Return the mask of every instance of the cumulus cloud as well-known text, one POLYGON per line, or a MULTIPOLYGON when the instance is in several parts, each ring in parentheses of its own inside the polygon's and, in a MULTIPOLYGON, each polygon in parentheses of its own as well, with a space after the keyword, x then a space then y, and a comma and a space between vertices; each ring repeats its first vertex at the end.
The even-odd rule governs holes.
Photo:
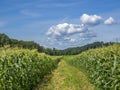
POLYGON ((65 37, 64 40, 67 41, 72 42, 76 42, 76 39, 68 37, 65 37))
POLYGON ((115 24, 117 22, 113 19, 115 18, 109 17, 108 19, 104 21, 104 24, 109 25, 115 24))
POLYGON ((63 24, 54 25, 49 28, 47 33, 46 33, 48 36, 49 37, 48 40, 50 43, 55 43, 53 44, 57 43, 57 46, 62 43, 67 44, 65 45, 69 47, 71 45, 77 45, 81 43, 82 43, 82 41, 86 40, 87 38, 87 40, 92 38, 96 36, 92 34, 94 33, 90 33, 90 31, 89 31, 87 26, 83 24, 77 25, 79 24, 75 24, 61 23, 63 24))
POLYGON ((84 24, 78 25, 74 24, 62 23, 64 24, 60 24, 53 26, 50 27, 47 33, 47 35, 61 36, 66 35, 71 35, 77 33, 85 32, 87 29, 86 25, 85 27, 84 24))
POLYGON ((102 20, 102 17, 97 15, 93 15, 83 14, 80 18, 80 19, 82 23, 90 26, 94 26, 100 24, 102 20))
POLYGON ((88 41, 88 42, 94 38, 97 37, 96 33, 92 32, 92 30, 91 30, 93 26, 96 26, 104 23, 105 24, 110 25, 115 23, 115 20, 111 17, 104 21, 104 19, 100 16, 96 15, 92 15, 84 14, 80 17, 81 24, 75 24, 63 23, 51 26, 48 30, 46 34, 47 34, 49 38, 48 39, 49 44, 50 42, 50 46, 61 47, 63 48, 68 47, 74 46, 78 46, 88 41), (62 47, 62 45, 63 43, 65 45, 63 45, 64 47, 62 47))

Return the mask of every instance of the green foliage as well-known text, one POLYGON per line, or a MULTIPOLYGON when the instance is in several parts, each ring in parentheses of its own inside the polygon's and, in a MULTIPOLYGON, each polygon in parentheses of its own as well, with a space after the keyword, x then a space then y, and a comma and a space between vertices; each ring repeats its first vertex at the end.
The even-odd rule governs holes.
POLYGON ((10 45, 10 47, 18 47, 28 49, 36 49, 40 52, 44 52, 44 48, 45 47, 41 46, 33 41, 26 41, 14 39, 9 38, 6 34, 0 34, 0 46, 2 47, 6 45, 10 45))
MULTIPOLYGON (((106 43, 102 42, 96 42, 89 44, 79 47, 68 48, 63 50, 59 50, 56 54, 57 55, 75 55, 83 52, 84 51, 91 49, 98 48, 105 46, 108 46, 113 44, 115 43, 110 42, 106 43)), ((57 51, 57 50, 56 49, 56 51, 57 51)))
POLYGON ((0 46, 2 46, 6 45, 10 43, 10 40, 8 36, 4 34, 0 34, 0 46))
POLYGON ((12 48, 4 47, 6 48, 0 48, 0 90, 31 90, 39 83, 41 83, 44 77, 45 76, 49 74, 56 68, 58 63, 60 59, 53 60, 53 59, 48 56, 44 55, 40 55, 36 50, 31 50, 31 51, 26 49, 12 48))
POLYGON ((0 34, 0 46, 4 47, 2 46, 6 45, 10 45, 10 47, 18 47, 28 49, 32 50, 30 49, 37 49, 39 53, 40 52, 43 52, 49 55, 75 55, 87 50, 94 48, 103 47, 104 46, 108 46, 114 44, 113 42, 106 43, 102 42, 96 42, 89 44, 79 47, 70 48, 62 50, 58 50, 54 48, 53 49, 47 48, 43 48, 45 47, 41 46, 33 41, 27 41, 12 39, 8 37, 8 36, 4 34, 0 34))
POLYGON ((76 58, 69 60, 68 63, 80 69, 81 69, 86 72, 89 77, 91 78, 91 82, 95 84, 95 86, 101 90, 120 90, 120 45, 118 44, 111 46, 98 49, 92 49, 88 51, 84 52, 81 54, 77 56, 76 57, 76 58))

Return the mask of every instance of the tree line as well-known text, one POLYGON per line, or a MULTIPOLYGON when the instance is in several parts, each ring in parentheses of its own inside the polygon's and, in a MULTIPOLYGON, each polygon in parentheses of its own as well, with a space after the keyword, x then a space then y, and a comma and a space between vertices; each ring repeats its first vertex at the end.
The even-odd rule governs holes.
POLYGON ((51 55, 75 55, 80 53, 89 49, 92 49, 100 47, 107 46, 114 44, 116 42, 106 42, 108 43, 100 42, 96 42, 89 44, 79 47, 68 48, 63 50, 58 50, 54 48, 46 48, 33 41, 26 41, 9 38, 6 34, 0 34, 0 47, 2 47, 6 45, 9 45, 11 47, 18 47, 28 49, 37 49, 39 53, 40 52, 41 52, 51 55))
POLYGON ((9 38, 6 34, 0 34, 0 46, 2 47, 6 45, 10 45, 10 47, 17 47, 29 49, 36 49, 40 52, 44 52, 44 48, 45 47, 41 46, 33 41, 26 41, 9 38))

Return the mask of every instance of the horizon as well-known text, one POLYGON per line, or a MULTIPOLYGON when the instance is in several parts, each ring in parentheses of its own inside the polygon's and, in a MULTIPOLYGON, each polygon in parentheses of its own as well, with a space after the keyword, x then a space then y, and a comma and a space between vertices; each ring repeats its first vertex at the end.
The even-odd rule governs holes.
POLYGON ((0 3, 0 9, 1 7, 0 16, 0 33, 4 33, 8 35, 11 38, 28 41, 34 41, 45 47, 51 48, 62 49, 83 46, 83 45, 97 41, 110 42, 116 42, 117 38, 119 43, 120 39, 120 1, 118 0, 105 0, 101 1, 91 0, 92 1, 86 0, 80 0, 82 1, 76 0, 77 1, 71 0, 65 0, 67 1, 61 0, 62 1, 54 0, 43 0, 39 1, 39 0, 34 1, 30 0, 24 0, 18 1, 14 0, 8 1, 10 0, 1 0, 0 3))
MULTIPOLYGON (((43 46, 38 43, 34 41, 31 41, 19 40, 18 39, 9 37, 8 35, 4 33, 0 33, 0 34, 4 34, 5 35, 10 39, 12 39, 20 41, 29 42, 33 42, 39 45, 40 46, 41 46, 46 49, 50 49, 63 50, 70 49, 74 48, 83 47, 87 45, 98 43, 109 44, 109 43, 113 43, 114 44, 119 43, 118 40, 114 41, 115 42, 110 42, 98 41, 93 42, 84 44, 85 45, 71 47, 60 49, 54 48, 56 47, 51 48, 43 46)), ((9 43, 7 46, 9 47, 9 43)))

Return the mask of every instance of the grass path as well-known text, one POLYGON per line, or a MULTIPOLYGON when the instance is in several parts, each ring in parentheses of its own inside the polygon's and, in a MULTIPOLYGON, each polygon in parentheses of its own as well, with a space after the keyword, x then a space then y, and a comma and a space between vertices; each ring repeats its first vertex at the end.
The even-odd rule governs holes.
POLYGON ((94 90, 93 86, 90 84, 86 76, 81 71, 76 68, 69 65, 63 60, 62 59, 58 66, 58 68, 54 71, 50 80, 47 85, 41 85, 43 86, 38 89, 40 90, 94 90))

